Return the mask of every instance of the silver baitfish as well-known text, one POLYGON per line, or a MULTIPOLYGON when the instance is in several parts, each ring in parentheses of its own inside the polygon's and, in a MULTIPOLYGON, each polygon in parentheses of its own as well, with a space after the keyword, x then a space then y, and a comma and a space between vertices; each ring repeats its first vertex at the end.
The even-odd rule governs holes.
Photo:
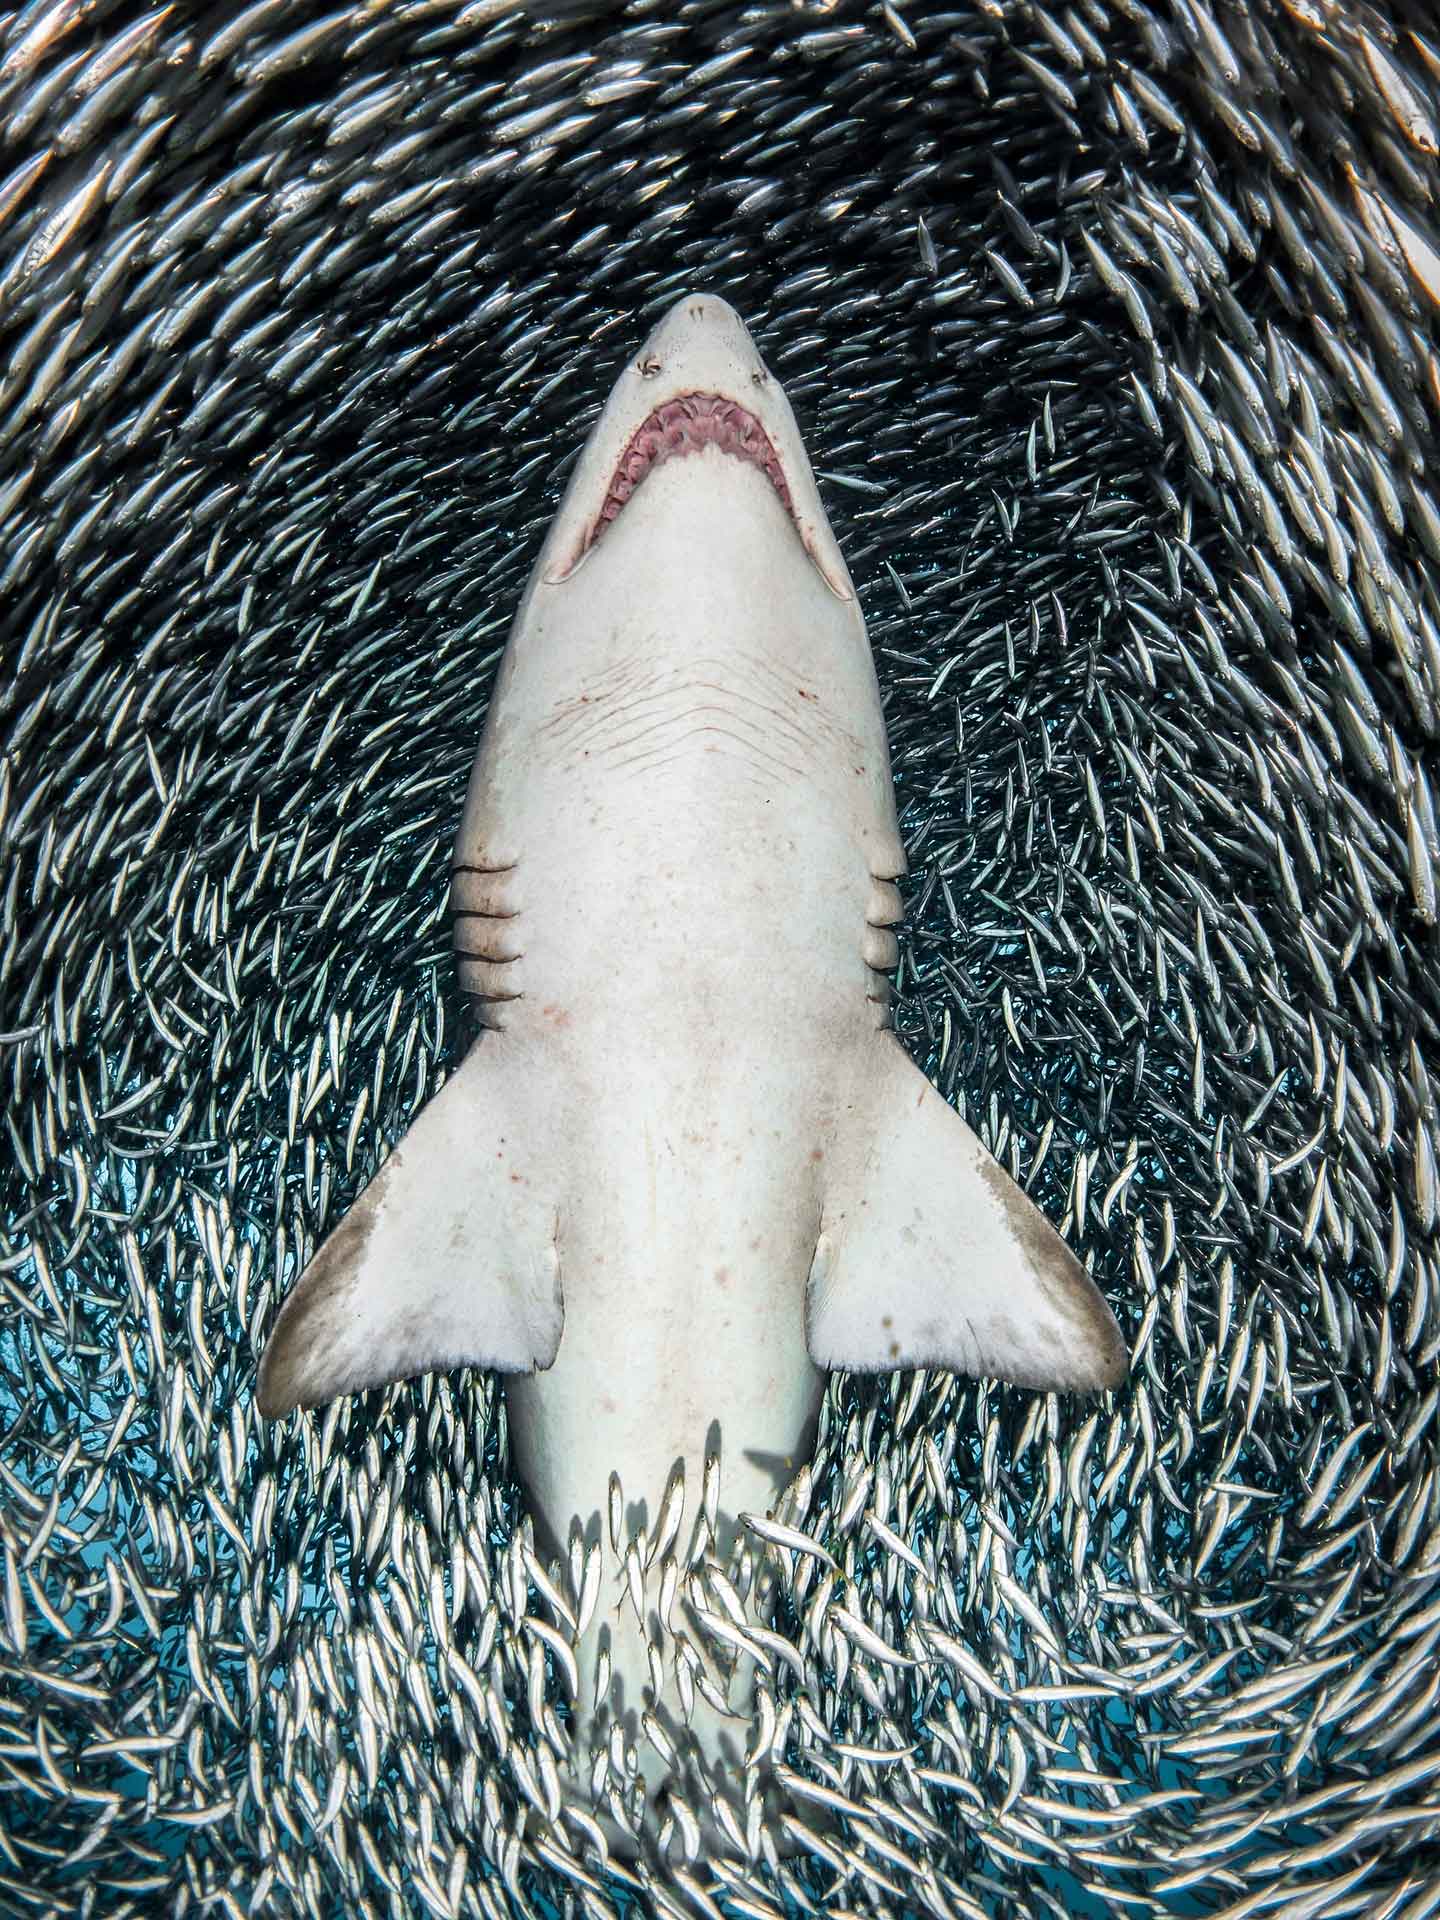
POLYGON ((948 11, 853 0, 661 7, 468 0, 175 9, 28 2, 0 22, 0 809, 0 1910, 42 1916, 788 1912, 1426 1915, 1439 1909, 1440 1319, 1440 830, 1440 37, 1421 9, 1346 0, 984 0, 948 11), (609 1845, 634 1811, 635 1755, 599 1754, 596 1812, 560 1792, 577 1638, 598 1602, 599 1555, 542 1556, 512 1475, 503 1408, 483 1373, 439 1375, 270 1429, 254 1413, 256 1362, 296 1274, 463 1052, 470 1032, 448 942, 447 862, 495 659, 575 443, 621 349, 690 286, 733 300, 794 403, 875 641, 908 861, 895 1022, 911 1053, 1092 1268, 1131 1345, 1128 1381, 1097 1404, 922 1372, 831 1379, 813 1455, 722 1564, 688 1552, 711 1489, 691 1484, 625 1558, 631 1592, 697 1615, 719 1662, 745 1651, 757 1673, 739 1800, 671 1804, 622 1858, 609 1845))

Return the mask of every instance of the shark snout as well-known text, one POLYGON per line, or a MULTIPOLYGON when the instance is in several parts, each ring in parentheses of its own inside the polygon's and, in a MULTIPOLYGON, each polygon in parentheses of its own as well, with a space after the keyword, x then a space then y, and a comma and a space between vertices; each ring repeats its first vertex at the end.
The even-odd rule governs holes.
POLYGON ((744 404, 753 392, 768 385, 769 374, 752 337, 735 309, 724 299, 712 294, 688 294, 673 305, 653 330, 636 360, 642 377, 679 390, 720 392, 744 404))
POLYGON ((561 587, 571 580, 622 513, 633 516, 632 498, 648 499, 644 483, 656 467, 712 447, 763 470, 818 575, 836 598, 853 603, 854 591, 822 505, 795 418, 779 382, 772 378, 747 327, 727 300, 710 293, 690 293, 675 303, 624 367, 585 446, 540 559, 537 579, 544 588, 561 587))

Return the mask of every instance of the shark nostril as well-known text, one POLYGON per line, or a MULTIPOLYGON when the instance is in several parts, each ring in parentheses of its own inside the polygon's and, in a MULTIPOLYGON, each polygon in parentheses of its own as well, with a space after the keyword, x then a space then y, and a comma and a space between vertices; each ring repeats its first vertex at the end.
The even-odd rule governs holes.
POLYGON ((638 370, 643 378, 652 378, 656 376, 662 371, 663 363, 657 356, 650 354, 642 357, 638 364, 638 370))

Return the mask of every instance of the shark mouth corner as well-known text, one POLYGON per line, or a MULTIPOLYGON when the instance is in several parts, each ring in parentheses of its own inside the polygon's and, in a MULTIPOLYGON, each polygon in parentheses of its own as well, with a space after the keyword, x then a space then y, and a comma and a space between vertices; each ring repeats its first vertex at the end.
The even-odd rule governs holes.
POLYGON ((781 461, 760 420, 737 402, 714 392, 692 392, 671 398, 653 411, 633 433, 614 468, 602 506, 574 555, 549 577, 553 582, 565 579, 581 564, 652 470, 667 461, 692 454, 710 446, 754 465, 765 473, 808 551, 811 546, 797 517, 781 461))

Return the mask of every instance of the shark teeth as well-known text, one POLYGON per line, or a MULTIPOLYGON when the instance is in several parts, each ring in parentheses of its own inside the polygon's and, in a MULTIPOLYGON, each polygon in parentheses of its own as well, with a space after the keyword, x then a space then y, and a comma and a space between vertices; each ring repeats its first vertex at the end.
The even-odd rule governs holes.
POLYGON ((592 545, 618 516, 642 481, 658 464, 712 446, 757 466, 766 474, 792 521, 795 517, 789 489, 778 455, 759 420, 735 401, 713 393, 691 393, 672 398, 649 415, 634 433, 617 463, 604 502, 586 545, 592 545))

